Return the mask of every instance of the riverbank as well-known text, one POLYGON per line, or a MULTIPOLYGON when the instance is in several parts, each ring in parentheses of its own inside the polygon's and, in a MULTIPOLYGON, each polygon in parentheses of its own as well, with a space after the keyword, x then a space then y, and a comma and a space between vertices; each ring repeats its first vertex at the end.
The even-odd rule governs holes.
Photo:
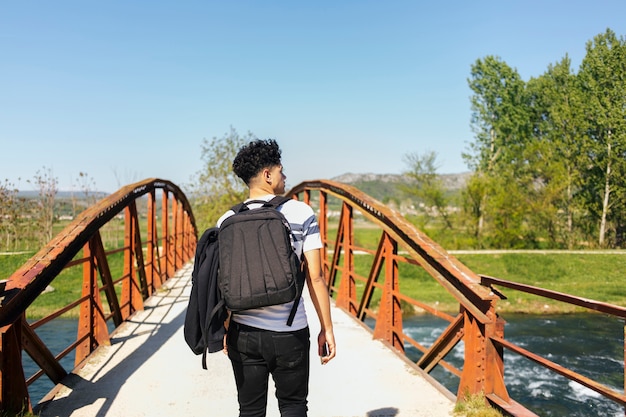
MULTIPOLYGON (((623 290, 626 279, 623 272, 626 268, 626 251, 454 251, 450 253, 477 274, 495 277, 551 290, 584 298, 626 307, 626 294, 623 290)), ((421 269, 400 264, 400 288, 402 293, 412 298, 419 300, 440 310, 454 313, 458 312, 458 303, 430 276, 414 271, 421 269)), ((497 288, 507 298, 497 301, 497 312, 502 313, 574 313, 587 311, 581 308, 517 291, 497 288)), ((64 277, 62 283, 55 280, 52 284, 56 291, 41 296, 28 312, 29 319, 40 318, 79 297, 82 286, 82 270, 64 277), (61 298, 61 292, 68 295, 61 298)), ((7 279, 29 256, 22 255, 0 256, 0 279, 7 279)), ((363 270, 363 275, 367 275, 370 267, 366 256, 355 256, 355 265, 363 270)), ((111 267, 121 270, 121 260, 111 267)))
MULTIPOLYGON (((498 314, 520 314, 524 315, 543 314, 576 314, 589 312, 589 310, 584 308, 552 300, 538 301, 532 301, 520 300, 518 303, 507 300, 500 300, 496 305, 496 310, 498 314)), ((440 303, 430 306, 453 316, 459 313, 459 303, 440 303)), ((407 309, 403 309, 403 317, 409 317, 430 314, 423 310, 418 308, 413 308, 413 310, 407 309)))

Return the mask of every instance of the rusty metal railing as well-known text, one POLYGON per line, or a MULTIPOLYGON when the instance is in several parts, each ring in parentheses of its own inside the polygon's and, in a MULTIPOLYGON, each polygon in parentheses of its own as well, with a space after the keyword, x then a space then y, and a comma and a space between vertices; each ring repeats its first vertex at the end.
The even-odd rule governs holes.
MULTIPOLYGON (((614 317, 623 321, 626 320, 626 308, 610 304, 571 295, 534 286, 509 281, 488 276, 481 275, 481 281, 484 286, 492 288, 497 291, 494 287, 506 288, 561 302, 588 310, 598 312, 610 317, 614 317)), ((601 383, 525 349, 506 340, 502 337, 491 338, 495 344, 528 359, 549 370, 596 392, 606 398, 624 407, 626 406, 626 396, 624 392, 619 392, 601 383)), ((502 399, 495 396, 487 396, 490 400, 497 404, 502 404, 502 399)), ((626 392, 626 375, 623 386, 626 392)), ((626 370, 626 356, 625 354, 624 363, 626 370)), ((623 351, 626 352, 626 340, 623 351)), ((626 335, 626 325, 624 329, 626 335)))
POLYGON ((110 344, 109 327, 117 327, 136 311, 143 309, 143 301, 152 294, 187 261, 193 257, 197 241, 197 232, 192 211, 185 195, 174 183, 160 179, 149 179, 124 187, 85 210, 59 234, 4 282, 0 292, 0 407, 2 411, 18 412, 32 409, 28 386, 45 374, 56 385, 68 374, 59 361, 71 353, 75 354, 74 366, 78 367, 98 346, 110 344), (83 281, 81 295, 58 310, 35 321, 27 321, 28 310, 50 284, 61 283, 66 274, 72 274, 78 268, 83 281), (78 316, 77 338, 58 354, 53 354, 37 334, 36 328, 67 315, 78 316), (40 368, 34 375, 26 376, 22 364, 22 352, 27 353, 40 368), (106 245, 104 241, 120 243, 106 245))
POLYGON ((374 320, 373 337, 384 341, 404 355, 407 343, 422 354, 414 364, 428 375, 438 364, 459 379, 457 398, 461 399, 470 394, 482 394, 494 405, 506 414, 514 416, 537 416, 515 400, 508 393, 504 377, 504 349, 525 356, 545 368, 563 375, 592 389, 622 406, 626 404, 624 392, 617 392, 599 383, 549 361, 506 340, 504 333, 504 320, 497 314, 496 305, 502 295, 494 286, 500 286, 533 293, 626 319, 626 309, 620 307, 483 276, 477 275, 406 220, 400 214, 351 186, 330 181, 303 182, 288 192, 319 209, 319 223, 325 251, 325 270, 329 287, 337 305, 361 321, 367 318, 374 320), (421 269, 440 284, 458 305, 458 314, 442 311, 429 304, 412 298, 401 292, 400 264, 409 264, 421 269), (403 331, 402 306, 403 302, 450 323, 432 345, 425 347, 403 331), (360 215, 381 229, 381 235, 376 248, 355 245, 355 218, 360 215), (444 359, 461 342, 464 346, 464 358, 461 370, 444 359), (356 272, 355 257, 357 253, 370 255, 369 273, 365 274, 356 272), (377 310, 371 305, 375 294, 379 297, 377 310), (331 231, 331 214, 338 218, 331 231))
MULTIPOLYGON (((307 202, 319 210, 318 218, 324 246, 324 268, 335 303, 361 321, 373 320, 373 337, 382 340, 402 355, 408 345, 421 353, 414 365, 428 375, 438 365, 459 379, 457 398, 462 399, 468 394, 480 393, 507 414, 514 416, 536 416, 509 396, 504 378, 504 349, 523 356, 546 368, 588 387, 623 406, 626 402, 624 394, 543 358, 507 340, 504 333, 504 321, 497 313, 497 303, 501 296, 498 287, 527 292, 625 319, 626 312, 624 308, 486 276, 477 275, 396 212, 351 186, 330 181, 311 181, 300 184, 287 193, 307 202), (408 296, 400 288, 408 279, 400 274, 404 267, 419 269, 440 285, 458 308, 452 312, 408 296), (404 332, 402 309, 404 303, 450 323, 433 343, 427 347, 404 332), (355 224, 361 216, 381 231, 376 246, 358 245, 355 240, 355 224), (464 362, 460 369, 445 359, 459 343, 464 345, 464 362), (363 274, 362 262, 355 262, 355 255, 366 254, 370 262, 363 274)), ((95 348, 109 343, 109 325, 116 326, 143 307, 143 301, 194 254, 197 236, 193 215, 184 194, 169 181, 150 179, 125 187, 84 212, 50 243, 13 274, 0 290, 0 409, 18 411, 31 408, 27 387, 44 374, 56 384, 67 374, 59 360, 75 351, 74 366, 79 367, 95 348), (29 309, 46 288, 74 268, 82 268, 82 294, 65 307, 32 323, 25 319, 29 309), (37 336, 36 328, 77 309, 78 317, 77 339, 58 354, 53 354, 37 336), (123 213, 123 237, 118 247, 108 247, 103 242, 109 225, 123 213), (21 364, 22 352, 26 352, 41 368, 34 375, 26 377, 21 364), (159 226, 156 191, 162 192, 159 226), (145 211, 138 209, 145 201, 145 211), (115 257, 122 258, 118 265, 115 257)))

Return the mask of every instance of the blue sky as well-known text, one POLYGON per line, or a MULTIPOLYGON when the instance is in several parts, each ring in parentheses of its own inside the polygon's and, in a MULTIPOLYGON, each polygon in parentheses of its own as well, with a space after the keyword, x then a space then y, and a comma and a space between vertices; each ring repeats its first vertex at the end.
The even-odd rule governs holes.
POLYGON ((495 54, 517 69, 524 80, 541 75, 549 65, 569 54, 576 71, 584 55, 586 43, 609 27, 619 36, 626 35, 626 1, 426 1, 162 1, 158 0, 54 1, 0 1, 0 182, 7 180, 22 189, 33 189, 26 181, 39 171, 50 170, 63 190, 75 188, 80 171, 92 177, 98 190, 113 192, 120 186, 152 176, 170 180, 185 187, 202 167, 200 156, 202 139, 224 136, 232 127, 244 136, 248 131, 261 138, 276 138, 282 147, 288 187, 307 179, 328 179, 347 172, 400 173, 408 168, 403 159, 407 153, 436 151, 442 174, 468 171, 460 155, 472 140, 468 78, 471 65, 479 58, 495 54))

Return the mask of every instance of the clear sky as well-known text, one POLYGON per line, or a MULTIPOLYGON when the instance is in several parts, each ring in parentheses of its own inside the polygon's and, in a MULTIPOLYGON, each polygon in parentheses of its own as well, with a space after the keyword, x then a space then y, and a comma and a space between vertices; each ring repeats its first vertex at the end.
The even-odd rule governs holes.
POLYGON ((165 178, 185 187, 202 167, 200 156, 203 138, 223 137, 232 127, 244 136, 248 131, 260 138, 276 138, 281 146, 288 187, 307 179, 328 179, 344 173, 399 173, 407 169, 404 158, 407 153, 437 152, 441 174, 467 171, 461 155, 473 138, 470 126, 470 90, 467 82, 473 62, 490 54, 500 57, 526 80, 538 76, 568 53, 577 72, 587 42, 610 27, 619 36, 626 36, 626 1, 533 0, 461 1, 226 1, 195 0, 17 1, 0 0, 0 182, 6 179, 21 189, 33 189, 26 181, 41 171, 50 169, 63 191, 75 188, 80 171, 89 174, 98 190, 111 192, 128 183, 151 177, 165 178))

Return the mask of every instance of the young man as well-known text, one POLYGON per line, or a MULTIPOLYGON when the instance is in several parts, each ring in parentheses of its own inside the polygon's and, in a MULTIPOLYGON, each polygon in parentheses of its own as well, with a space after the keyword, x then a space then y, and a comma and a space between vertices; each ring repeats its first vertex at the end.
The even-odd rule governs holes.
MULTIPOLYGON (((269 374, 274 380, 281 417, 302 417, 307 415, 307 403, 309 376, 309 359, 310 339, 308 323, 303 302, 301 297, 292 326, 286 324, 293 302, 232 313, 225 342, 225 349, 232 363, 238 394, 240 417, 266 416, 269 374)), ((304 255, 307 271, 307 286, 322 329, 317 337, 318 351, 323 365, 335 357, 336 349, 331 318, 329 294, 322 270, 320 248, 322 247, 318 224, 313 209, 301 201, 291 200, 278 207, 291 226, 294 247, 298 256, 304 255)), ((249 187, 249 200, 269 200, 285 192, 285 178, 281 162, 281 152, 275 140, 255 140, 240 149, 233 162, 233 170, 249 187)), ((231 209, 218 220, 218 227, 228 217, 234 214, 231 209)), ((260 204, 251 203, 249 209, 259 208, 260 204)))

